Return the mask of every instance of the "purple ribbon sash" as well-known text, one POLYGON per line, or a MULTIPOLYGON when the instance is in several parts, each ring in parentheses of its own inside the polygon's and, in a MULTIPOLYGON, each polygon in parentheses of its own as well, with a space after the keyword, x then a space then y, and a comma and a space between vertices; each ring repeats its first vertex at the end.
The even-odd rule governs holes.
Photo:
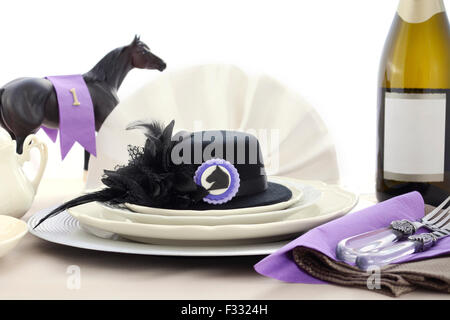
MULTIPOLYGON (((67 75, 65 76, 50 76, 46 77, 53 85, 56 92, 59 109, 59 119, 60 143, 62 160, 64 159, 76 141, 87 151, 96 157, 96 146, 95 123, 94 110, 92 100, 89 91, 85 82, 81 75, 67 75)), ((53 142, 57 141, 58 129, 53 129, 42 126, 42 128, 53 142)))

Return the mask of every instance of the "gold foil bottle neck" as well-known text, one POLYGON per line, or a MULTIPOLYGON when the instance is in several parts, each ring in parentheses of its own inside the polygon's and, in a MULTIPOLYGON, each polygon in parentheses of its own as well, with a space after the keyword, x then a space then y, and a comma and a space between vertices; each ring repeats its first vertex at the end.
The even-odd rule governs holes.
POLYGON ((421 23, 426 21, 436 14, 445 11, 445 8, 443 0, 400 0, 399 5, 397 11, 398 15, 406 22, 411 23, 421 23))

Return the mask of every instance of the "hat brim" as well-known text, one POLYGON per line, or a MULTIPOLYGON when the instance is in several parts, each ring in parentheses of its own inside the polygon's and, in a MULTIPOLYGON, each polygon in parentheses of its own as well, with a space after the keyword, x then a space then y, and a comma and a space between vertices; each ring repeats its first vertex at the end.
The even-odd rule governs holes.
POLYGON ((256 194, 234 198, 228 202, 223 204, 217 205, 207 203, 203 201, 197 203, 193 205, 188 208, 190 210, 224 210, 246 208, 269 205, 284 202, 290 200, 292 197, 292 191, 287 187, 283 185, 276 183, 272 182, 268 182, 268 188, 264 192, 256 194))

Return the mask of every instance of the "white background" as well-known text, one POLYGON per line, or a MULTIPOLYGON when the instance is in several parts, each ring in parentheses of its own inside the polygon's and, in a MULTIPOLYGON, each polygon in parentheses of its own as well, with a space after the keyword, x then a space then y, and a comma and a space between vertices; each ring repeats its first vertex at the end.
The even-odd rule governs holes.
MULTIPOLYGON (((236 1, 232 0, 222 1, 161 1, 111 1, 47 1, 3 1, 0 22, 1 37, 0 66, 0 80, 2 84, 17 77, 84 73, 108 52, 116 47, 128 44, 136 33, 148 44, 154 53, 162 57, 168 64, 168 70, 198 64, 215 62, 236 64, 246 70, 271 75, 299 93, 318 110, 333 136, 337 149, 342 183, 360 192, 372 191, 374 186, 376 135, 376 102, 378 67, 382 48, 397 7, 397 0, 354 0, 236 1)), ((41 133, 41 137, 50 145, 50 160, 45 177, 78 177, 82 175, 82 149, 78 146, 72 150, 64 162, 60 161, 59 144, 53 144, 41 133)), ((146 82, 158 76, 158 71, 133 70, 125 80, 119 94, 122 100, 146 82)))

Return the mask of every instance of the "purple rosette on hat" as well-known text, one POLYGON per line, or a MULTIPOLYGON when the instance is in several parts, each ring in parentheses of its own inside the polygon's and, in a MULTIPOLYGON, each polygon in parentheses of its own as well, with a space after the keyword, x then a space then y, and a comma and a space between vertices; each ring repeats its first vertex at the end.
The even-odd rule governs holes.
POLYGON ((223 159, 210 159, 199 166, 194 175, 194 182, 198 185, 203 187, 210 193, 202 200, 210 204, 222 204, 231 200, 238 192, 240 184, 239 174, 235 167, 229 162, 223 159))

